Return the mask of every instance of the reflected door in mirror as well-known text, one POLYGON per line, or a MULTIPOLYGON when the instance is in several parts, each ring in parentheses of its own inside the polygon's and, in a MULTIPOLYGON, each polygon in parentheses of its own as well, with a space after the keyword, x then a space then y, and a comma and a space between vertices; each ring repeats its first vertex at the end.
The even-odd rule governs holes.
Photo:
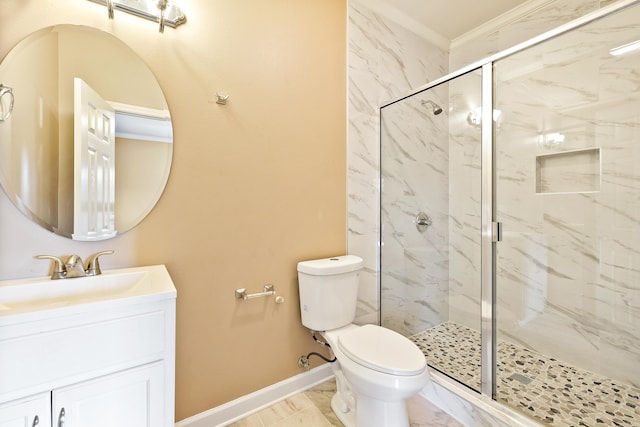
POLYGON ((73 240, 101 240, 116 235, 114 206, 115 196, 115 110, 102 97, 80 78, 74 78, 74 227, 73 240))

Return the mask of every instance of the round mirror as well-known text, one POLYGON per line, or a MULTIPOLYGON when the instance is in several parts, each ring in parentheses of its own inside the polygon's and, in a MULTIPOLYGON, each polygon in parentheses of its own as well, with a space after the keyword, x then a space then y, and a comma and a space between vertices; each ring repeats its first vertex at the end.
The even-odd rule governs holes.
POLYGON ((137 225, 152 209, 162 194, 169 175, 173 150, 173 131, 168 106, 158 82, 146 64, 125 44, 110 34, 93 28, 70 25, 58 25, 35 32, 15 46, 0 63, 0 84, 3 89, 0 99, 0 183, 8 196, 20 211, 33 221, 56 234, 78 240, 90 241, 107 239, 123 233, 137 225))

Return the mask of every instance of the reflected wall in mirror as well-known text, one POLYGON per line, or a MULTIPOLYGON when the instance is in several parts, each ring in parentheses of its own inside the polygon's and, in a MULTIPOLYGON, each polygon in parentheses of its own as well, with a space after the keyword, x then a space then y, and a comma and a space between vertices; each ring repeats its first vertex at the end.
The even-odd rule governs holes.
POLYGON ((13 89, 15 100, 12 116, 0 124, 0 183, 8 196, 19 210, 34 222, 56 234, 78 240, 102 240, 124 233, 136 225, 151 211, 162 194, 169 175, 173 150, 173 132, 168 106, 158 82, 146 64, 125 44, 110 34, 93 28, 73 25, 59 25, 37 31, 16 45, 0 63, 0 83, 13 89), (82 109, 76 82, 82 80, 108 107, 96 109, 95 101, 89 99, 82 109), (104 150, 111 136, 114 151, 104 150), (104 112, 105 108, 112 111, 112 117, 104 112))

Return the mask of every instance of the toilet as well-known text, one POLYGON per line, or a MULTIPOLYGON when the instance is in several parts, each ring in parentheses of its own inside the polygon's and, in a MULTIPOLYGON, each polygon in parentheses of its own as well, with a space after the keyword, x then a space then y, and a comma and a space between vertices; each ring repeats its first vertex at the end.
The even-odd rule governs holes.
POLYGON ((375 325, 358 326, 352 323, 355 317, 358 292, 359 276, 363 261, 358 256, 348 255, 329 258, 298 262, 298 276, 302 325, 319 333, 329 345, 336 361, 331 364, 336 378, 336 394, 332 397, 331 408, 346 427, 409 427, 406 405, 406 399, 414 395, 427 384, 429 377, 425 358, 421 350, 407 338, 391 330, 375 325))

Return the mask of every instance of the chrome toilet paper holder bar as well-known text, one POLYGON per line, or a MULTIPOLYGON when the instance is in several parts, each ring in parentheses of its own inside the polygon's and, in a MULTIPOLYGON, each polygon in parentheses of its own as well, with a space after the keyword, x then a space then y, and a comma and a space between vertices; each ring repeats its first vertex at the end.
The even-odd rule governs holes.
POLYGON ((246 300, 263 297, 275 295, 276 293, 272 284, 265 284, 263 288, 263 292, 258 293, 248 294, 245 288, 240 288, 235 290, 235 296, 237 299, 246 300))

